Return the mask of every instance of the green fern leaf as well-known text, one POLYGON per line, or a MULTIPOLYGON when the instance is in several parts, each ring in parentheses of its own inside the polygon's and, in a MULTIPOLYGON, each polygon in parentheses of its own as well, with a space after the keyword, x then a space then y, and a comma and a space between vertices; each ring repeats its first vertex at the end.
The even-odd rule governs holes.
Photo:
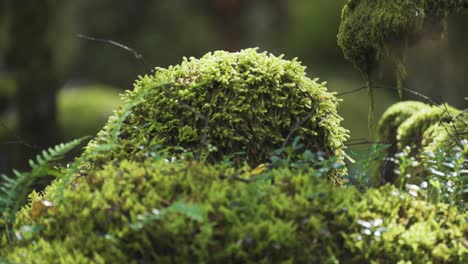
POLYGON ((35 160, 29 160, 29 164, 32 168, 30 172, 20 172, 16 170, 13 170, 13 176, 9 177, 5 175, 1 175, 0 190, 0 214, 8 213, 9 217, 13 217, 16 212, 27 200, 27 195, 32 191, 32 187, 39 178, 50 175, 55 176, 59 175, 58 169, 51 167, 50 162, 60 159, 71 150, 76 147, 88 137, 83 137, 64 144, 57 145, 55 148, 51 148, 47 151, 42 151, 41 154, 37 155, 35 160))

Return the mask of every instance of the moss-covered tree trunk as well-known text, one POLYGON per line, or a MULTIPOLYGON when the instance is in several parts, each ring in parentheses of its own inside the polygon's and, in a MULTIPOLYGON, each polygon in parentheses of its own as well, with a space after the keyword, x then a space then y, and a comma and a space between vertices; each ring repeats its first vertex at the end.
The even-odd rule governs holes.
MULTIPOLYGON (((14 74, 17 84, 16 102, 18 114, 18 135, 26 141, 41 148, 55 144, 59 139, 59 129, 57 124, 56 101, 57 90, 60 86, 60 82, 55 72, 54 54, 50 29, 57 10, 61 5, 59 0, 7 0, 6 2, 11 18, 9 45, 6 57, 6 67, 14 74)), ((20 159, 25 160, 38 150, 24 147, 20 159)))

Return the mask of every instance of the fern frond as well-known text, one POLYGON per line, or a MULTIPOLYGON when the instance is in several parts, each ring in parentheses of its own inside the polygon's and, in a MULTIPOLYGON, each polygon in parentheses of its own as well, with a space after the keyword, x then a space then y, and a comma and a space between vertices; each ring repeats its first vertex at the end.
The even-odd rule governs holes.
POLYGON ((64 156, 70 151, 76 147, 88 137, 83 137, 64 144, 63 143, 47 150, 36 156, 36 160, 30 160, 29 163, 31 167, 31 172, 20 172, 16 170, 13 170, 13 176, 9 177, 5 175, 1 175, 0 192, 0 214, 8 213, 9 217, 13 217, 17 210, 27 201, 27 197, 35 183, 42 177, 51 175, 55 176, 59 174, 58 170, 50 166, 52 161, 58 160, 64 156))
POLYGON ((35 160, 29 160, 29 164, 34 172, 34 170, 46 166, 53 161, 59 160, 64 157, 67 153, 82 143, 85 140, 90 138, 88 137, 81 137, 83 138, 76 139, 67 143, 63 143, 59 144, 54 147, 47 150, 43 150, 42 153, 37 155, 35 160))

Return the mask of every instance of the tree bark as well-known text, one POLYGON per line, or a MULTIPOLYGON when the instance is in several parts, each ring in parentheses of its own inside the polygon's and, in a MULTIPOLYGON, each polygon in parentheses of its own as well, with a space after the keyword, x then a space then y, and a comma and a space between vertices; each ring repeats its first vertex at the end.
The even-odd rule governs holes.
MULTIPOLYGON (((60 134, 57 122, 57 109, 56 102, 57 92, 60 86, 60 82, 56 72, 52 39, 50 33, 50 27, 53 22, 56 13, 61 1, 47 0, 7 0, 11 21, 8 50, 6 57, 6 67, 13 73, 17 83, 16 104, 18 113, 17 132, 22 139, 41 148, 49 147, 57 143, 60 139, 60 134)), ((38 149, 23 148, 21 152, 21 159, 26 160, 32 156, 38 149)))

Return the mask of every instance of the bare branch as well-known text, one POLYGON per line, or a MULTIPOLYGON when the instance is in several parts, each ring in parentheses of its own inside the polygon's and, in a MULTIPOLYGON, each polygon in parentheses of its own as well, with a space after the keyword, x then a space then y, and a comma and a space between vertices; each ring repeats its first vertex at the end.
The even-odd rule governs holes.
MULTIPOLYGON (((437 107, 443 110, 447 113, 451 120, 453 120, 456 118, 460 118, 459 114, 454 118, 451 114, 446 105, 444 104, 441 105, 434 100, 427 96, 415 91, 408 88, 403 88, 403 90, 423 99, 428 103, 433 106, 437 107)), ((455 133, 454 134, 450 133, 444 123, 441 121, 440 123, 444 128, 450 137, 453 138, 459 145, 459 138, 456 136, 461 134, 460 133, 452 122, 451 124, 454 129, 455 133)), ((368 88, 367 86, 363 86, 356 89, 336 94, 337 97, 346 95, 354 93, 368 88)), ((396 87, 376 85, 371 88, 380 89, 385 89, 398 90, 398 88, 396 87)), ((364 144, 368 144, 371 142, 362 142, 364 143, 352 144, 348 144, 348 146, 364 144)))
MULTIPOLYGON (((404 87, 403 90, 412 94, 425 100, 429 103, 433 105, 438 105, 438 103, 429 97, 413 90, 404 87)), ((356 89, 340 93, 336 94, 337 97, 346 95, 354 93, 368 88, 367 86, 363 86, 356 89)), ((377 89, 386 89, 397 90, 398 92, 398 89, 399 88, 390 86, 374 85, 376 86, 372 86, 372 88, 377 89)))
POLYGON ((148 65, 141 54, 137 52, 133 49, 127 46, 115 41, 107 39, 104 39, 87 36, 83 34, 77 34, 77 37, 83 39, 93 41, 102 42, 107 43, 125 50, 133 54, 133 56, 143 64, 145 68, 147 68, 150 73, 152 74, 154 73, 154 69, 148 65))
MULTIPOLYGON (((144 59, 142 55, 133 49, 127 46, 113 40, 97 38, 88 36, 81 34, 77 34, 77 37, 88 40, 107 43, 125 50, 133 54, 136 59, 142 62, 142 63, 149 71, 152 75, 155 72, 153 68, 149 67, 149 66, 144 59)), ((185 103, 179 101, 179 105, 189 110, 199 117, 200 119, 204 121, 204 126, 197 152, 195 156, 195 160, 198 161, 200 160, 202 150, 206 144, 207 136, 208 118, 197 110, 185 103)), ((170 89, 171 84, 169 83, 165 84, 166 92, 173 93, 170 89)))
POLYGON ((14 136, 16 140, 14 141, 10 141, 1 143, 1 145, 20 144, 26 146, 27 148, 34 149, 40 149, 41 147, 37 145, 33 145, 29 143, 18 135, 4 124, 3 122, 0 122, 0 125, 9 133, 14 136))

